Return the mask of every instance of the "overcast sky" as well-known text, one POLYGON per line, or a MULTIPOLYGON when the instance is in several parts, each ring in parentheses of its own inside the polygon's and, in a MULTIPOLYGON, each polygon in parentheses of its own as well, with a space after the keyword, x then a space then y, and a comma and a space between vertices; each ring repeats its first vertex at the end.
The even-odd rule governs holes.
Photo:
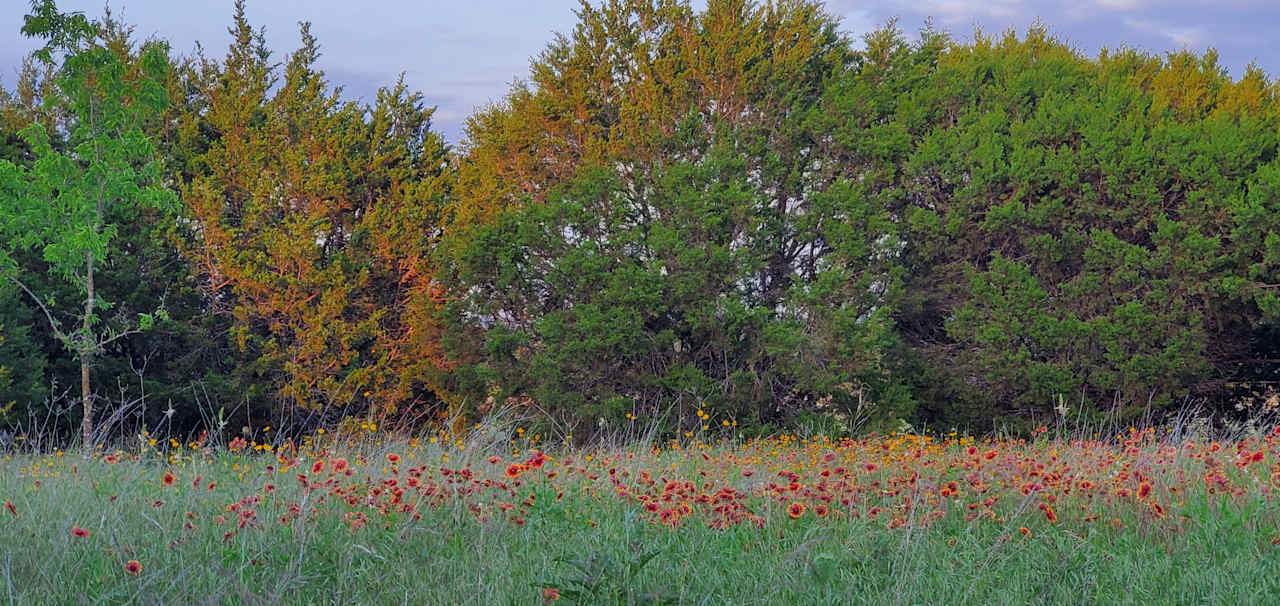
MULTIPOLYGON (((389 85, 403 71, 409 88, 423 92, 428 104, 438 106, 434 127, 453 143, 460 141, 463 121, 472 110, 502 96, 513 80, 527 77, 529 60, 545 47, 555 32, 569 32, 575 23, 576 0, 248 0, 247 15, 253 25, 266 27, 269 46, 280 60, 298 44, 297 21, 309 20, 323 52, 319 64, 332 83, 344 86, 348 96, 371 100, 378 86, 389 85)), ((908 34, 917 31, 927 18, 959 38, 970 38, 976 25, 991 34, 1013 27, 1022 32, 1039 17, 1056 34, 1092 56, 1103 46, 1115 48, 1123 44, 1153 52, 1217 47, 1224 65, 1237 77, 1252 60, 1274 77, 1280 70, 1280 38, 1273 33, 1280 24, 1280 3, 1273 0, 908 0, 826 0, 830 11, 842 17, 844 29, 856 38, 896 16, 908 34)), ((137 35, 167 38, 177 52, 190 55, 199 40, 211 56, 221 57, 230 40, 226 30, 232 14, 232 0, 110 0, 113 11, 135 27, 137 35)), ((29 0, 0 0, 0 84, 11 87, 20 58, 36 46, 18 32, 29 0)), ((93 17, 102 15, 103 0, 58 0, 60 9, 83 11, 93 17)))

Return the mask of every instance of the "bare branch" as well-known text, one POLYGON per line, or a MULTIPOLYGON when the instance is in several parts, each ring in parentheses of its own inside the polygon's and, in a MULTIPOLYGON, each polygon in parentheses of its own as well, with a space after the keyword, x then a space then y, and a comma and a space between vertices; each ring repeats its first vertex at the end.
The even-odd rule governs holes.
POLYGON ((97 342, 100 349, 117 340, 124 337, 135 334, 139 334, 142 332, 141 328, 130 328, 121 332, 116 333, 105 339, 101 339, 97 342))
POLYGON ((42 300, 29 288, 20 280, 12 275, 8 275, 7 278, 18 286, 34 300, 47 317, 51 328, 58 339, 64 342, 68 340, 67 334, 61 331, 60 324, 42 300))

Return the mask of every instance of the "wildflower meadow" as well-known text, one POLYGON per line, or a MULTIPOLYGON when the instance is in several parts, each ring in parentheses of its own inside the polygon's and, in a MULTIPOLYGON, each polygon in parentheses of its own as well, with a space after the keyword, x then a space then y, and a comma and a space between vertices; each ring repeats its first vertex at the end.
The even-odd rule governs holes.
POLYGON ((1269 603, 1280 591, 1280 428, 1222 442, 1149 429, 1079 440, 1038 430, 1034 439, 981 440, 961 435, 887 434, 854 439, 782 435, 758 440, 708 434, 627 446, 583 448, 491 422, 460 432, 407 437, 365 422, 360 430, 324 432, 264 444, 239 438, 222 445, 138 435, 136 442, 94 452, 15 452, 6 456, 0 481, 3 593, 9 603, 300 604, 1023 604, 1269 603))

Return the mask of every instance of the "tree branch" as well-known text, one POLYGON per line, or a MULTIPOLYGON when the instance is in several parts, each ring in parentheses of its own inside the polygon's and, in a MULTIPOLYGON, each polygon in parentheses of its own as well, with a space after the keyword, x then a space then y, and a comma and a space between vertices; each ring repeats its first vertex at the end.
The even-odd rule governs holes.
POLYGON ((142 332, 141 328, 130 328, 114 334, 108 338, 104 339, 98 341, 98 348, 103 349, 109 344, 123 337, 135 334, 139 334, 142 332))
POLYGON ((12 275, 8 275, 7 278, 11 281, 16 284, 33 299, 44 313, 49 322, 51 328, 58 339, 64 342, 68 340, 68 336, 60 330, 60 324, 52 314, 48 308, 40 298, 20 280, 12 275))

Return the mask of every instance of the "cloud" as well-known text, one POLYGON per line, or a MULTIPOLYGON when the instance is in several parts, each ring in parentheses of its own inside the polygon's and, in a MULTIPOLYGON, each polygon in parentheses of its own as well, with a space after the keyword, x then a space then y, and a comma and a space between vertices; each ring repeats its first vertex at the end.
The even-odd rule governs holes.
POLYGON ((1026 13, 1027 4, 1020 0, 924 0, 917 3, 895 3, 899 8, 909 10, 914 13, 931 15, 939 19, 944 23, 972 23, 976 19, 1013 19, 1021 17, 1026 13))
POLYGON ((1164 37, 1179 47, 1198 47, 1204 44, 1209 38, 1209 34, 1203 27, 1176 25, 1154 20, 1131 18, 1124 18, 1123 23, 1131 29, 1144 34, 1152 34, 1164 37))
POLYGON ((832 13, 841 18, 841 29, 850 34, 856 39, 862 35, 878 28, 884 24, 885 19, 879 19, 868 10, 859 8, 860 9, 837 10, 833 9, 832 13))

